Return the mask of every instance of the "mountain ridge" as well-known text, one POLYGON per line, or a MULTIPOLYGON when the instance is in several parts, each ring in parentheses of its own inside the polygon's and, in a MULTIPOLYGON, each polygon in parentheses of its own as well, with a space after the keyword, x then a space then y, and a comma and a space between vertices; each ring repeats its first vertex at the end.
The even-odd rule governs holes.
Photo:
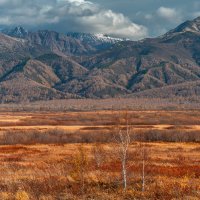
POLYGON ((155 38, 149 38, 138 41, 133 41, 122 39, 113 38, 109 36, 79 33, 73 33, 63 34, 46 30, 42 31, 30 32, 19 26, 6 34, 0 33, 0 90, 2 102, 10 102, 44 100, 53 99, 78 98, 94 98, 127 97, 151 97, 155 96, 165 98, 172 96, 200 96, 199 84, 200 80, 200 17, 193 20, 185 22, 174 29, 159 37, 155 38), (26 96, 23 92, 27 90, 31 91, 26 96), (18 83, 20 79, 22 86, 18 83), (21 66, 22 62, 26 63, 21 66))

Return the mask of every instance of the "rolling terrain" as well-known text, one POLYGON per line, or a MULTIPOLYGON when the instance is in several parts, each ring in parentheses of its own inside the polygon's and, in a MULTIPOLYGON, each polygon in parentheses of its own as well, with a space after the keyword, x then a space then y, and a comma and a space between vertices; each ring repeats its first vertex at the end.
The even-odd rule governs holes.
POLYGON ((200 94, 200 62, 199 57, 200 45, 200 18, 197 18, 192 21, 187 21, 176 28, 161 36, 156 38, 149 38, 139 41, 124 40, 103 35, 99 35, 76 33, 63 34, 46 30, 34 32, 27 31, 21 27, 16 27, 15 29, 5 30, 0 34, 0 86, 1 102, 5 103, 44 100, 76 98, 102 98, 125 97, 165 98, 174 97, 194 97, 198 98, 200 94))

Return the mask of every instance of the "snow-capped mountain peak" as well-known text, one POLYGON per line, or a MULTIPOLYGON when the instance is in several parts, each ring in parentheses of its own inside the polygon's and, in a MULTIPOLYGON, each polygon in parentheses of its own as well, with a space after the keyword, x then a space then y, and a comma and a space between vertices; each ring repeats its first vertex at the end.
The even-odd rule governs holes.
POLYGON ((9 29, 6 29, 2 30, 2 33, 6 34, 13 37, 21 38, 25 38, 28 34, 29 33, 28 30, 27 30, 24 28, 20 26, 17 26, 17 27, 9 29))
POLYGON ((190 21, 187 21, 183 23, 174 29, 159 37, 162 38, 167 38, 177 35, 188 32, 197 33, 195 34, 200 34, 200 17, 199 17, 195 19, 190 21))
POLYGON ((99 33, 100 34, 94 34, 94 35, 97 39, 109 42, 113 42, 116 43, 114 42, 124 41, 124 39, 119 38, 111 37, 107 35, 99 33))
POLYGON ((75 38, 80 40, 84 42, 91 43, 98 42, 105 43, 109 43, 114 44, 114 43, 126 40, 127 39, 124 39, 112 37, 109 36, 101 33, 96 34, 86 33, 77 33, 71 32, 73 33, 67 33, 67 36, 75 38))

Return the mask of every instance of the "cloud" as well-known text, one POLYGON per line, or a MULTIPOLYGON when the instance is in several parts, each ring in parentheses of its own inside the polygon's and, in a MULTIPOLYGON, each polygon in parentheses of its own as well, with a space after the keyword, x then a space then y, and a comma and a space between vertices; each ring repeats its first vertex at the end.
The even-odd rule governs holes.
POLYGON ((159 9, 158 7, 157 14, 158 16, 168 21, 176 23, 179 22, 181 22, 182 18, 181 13, 177 10, 175 8, 161 7, 159 9))
POLYGON ((146 20, 150 20, 153 19, 153 15, 151 14, 145 14, 144 17, 146 20))
POLYGON ((200 11, 195 11, 197 12, 192 13, 192 17, 196 18, 200 16, 200 11))
POLYGON ((99 33, 103 33, 115 36, 122 37, 126 37, 137 40, 145 37, 149 34, 147 28, 141 25, 137 24, 133 22, 127 17, 123 14, 103 7, 96 3, 86 0, 0 0, 0 25, 23 25, 29 27, 33 27, 48 28, 55 29, 62 32, 73 31, 99 33))
POLYGON ((102 10, 97 13, 93 15, 87 16, 82 17, 80 20, 83 24, 90 28, 95 27, 96 32, 101 32, 106 33, 110 35, 124 37, 128 37, 134 39, 138 39, 143 38, 148 35, 147 34, 147 29, 143 26, 133 23, 126 17, 122 14, 116 13, 111 10, 102 10))

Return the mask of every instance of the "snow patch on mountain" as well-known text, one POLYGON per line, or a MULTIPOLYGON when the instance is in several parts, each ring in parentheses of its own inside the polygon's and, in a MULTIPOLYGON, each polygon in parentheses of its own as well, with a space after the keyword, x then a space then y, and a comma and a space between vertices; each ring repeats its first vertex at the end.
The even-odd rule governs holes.
POLYGON ((108 43, 114 44, 114 43, 127 40, 128 39, 123 39, 119 38, 111 37, 107 35, 99 33, 98 34, 84 33, 77 33, 73 32, 71 33, 67 33, 67 36, 75 38, 80 40, 84 42, 91 43, 95 42, 108 43))
POLYGON ((20 26, 17 26, 17 27, 9 29, 10 28, 6 29, 3 29, 1 32, 12 37, 20 38, 24 38, 28 35, 29 31, 24 28, 20 26))

